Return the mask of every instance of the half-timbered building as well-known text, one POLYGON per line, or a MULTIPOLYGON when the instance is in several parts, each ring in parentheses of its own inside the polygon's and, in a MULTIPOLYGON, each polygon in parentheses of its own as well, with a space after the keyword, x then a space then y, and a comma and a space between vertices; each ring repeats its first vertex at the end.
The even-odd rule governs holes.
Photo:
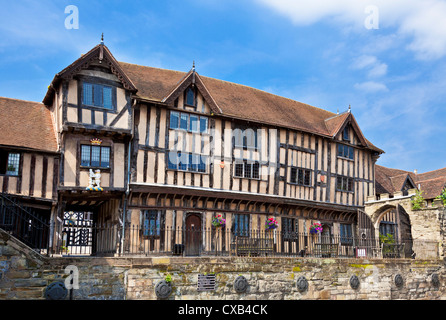
POLYGON ((230 253, 235 250, 256 244, 245 239, 274 239, 268 244, 256 245, 261 249, 287 253, 305 252, 311 243, 319 240, 309 240, 311 223, 321 222, 325 242, 345 246, 343 253, 354 254, 352 243, 346 238, 356 236, 358 228, 370 227, 362 210, 367 197, 375 194, 375 163, 382 151, 365 138, 351 110, 338 114, 250 87, 199 75, 194 65, 187 73, 138 65, 117 61, 107 47, 101 43, 55 75, 41 104, 8 99, 1 99, 1 106, 10 109, 14 106, 18 110, 28 107, 45 118, 37 124, 33 118, 23 118, 17 124, 22 133, 7 135, 1 143, 2 189, 5 194, 16 195, 20 201, 44 202, 52 214, 51 249, 66 248, 75 243, 75 236, 79 228, 88 229, 79 242, 90 246, 87 253, 115 253, 156 252, 197 255, 216 251, 230 253), (276 220, 278 228, 269 233, 266 223, 270 217, 276 220), (212 220, 219 215, 225 220, 224 228, 215 227, 212 220), (39 126, 38 135, 27 131, 30 123, 39 126), (26 145, 19 143, 24 134, 30 138, 26 145), (269 236, 258 237, 263 232, 269 236))

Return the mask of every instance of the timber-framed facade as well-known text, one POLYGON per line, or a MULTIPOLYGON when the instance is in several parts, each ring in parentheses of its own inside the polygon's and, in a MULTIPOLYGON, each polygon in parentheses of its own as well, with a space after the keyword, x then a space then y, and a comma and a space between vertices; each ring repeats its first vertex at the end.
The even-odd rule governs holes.
MULTIPOLYGON (((290 234, 309 236, 310 224, 320 222, 323 226, 324 243, 334 243, 336 238, 355 237, 359 231, 371 227, 362 212, 367 198, 375 195, 375 163, 382 151, 365 138, 350 110, 337 114, 249 87, 202 76, 193 68, 186 73, 119 62, 102 42, 56 75, 41 104, 34 103, 34 108, 44 111, 47 121, 40 129, 48 131, 39 148, 31 140, 20 154, 17 171, 12 174, 0 173, 3 196, 30 202, 31 206, 43 208, 38 202, 45 200, 50 224, 50 251, 57 252, 62 248, 75 254, 76 240, 88 245, 88 254, 122 254, 134 252, 129 248, 149 246, 154 251, 163 246, 163 252, 174 252, 180 244, 183 254, 196 255, 212 251, 216 244, 206 238, 204 230, 210 230, 214 236, 218 229, 212 223, 214 216, 221 215, 225 220, 224 237, 219 240, 220 248, 233 249, 238 236, 251 237, 246 231, 266 232, 265 224, 271 216, 277 221, 279 236, 274 236, 275 248, 284 247, 284 239, 290 239, 290 234), (204 232, 194 238, 187 235, 163 237, 167 230, 191 230, 204 232), (76 232, 86 226, 86 235, 77 237, 76 232), (101 229, 92 235, 93 228, 106 225, 109 230, 101 229), (129 228, 136 228, 137 232, 131 233, 129 228), (50 149, 46 140, 52 140, 50 149)), ((17 139, 0 143, 4 154, 20 146, 17 139)), ((14 105, 18 108, 27 103, 2 97, 1 102, 6 108, 14 105)), ((300 252, 309 245, 308 238, 294 247, 288 252, 300 252)))

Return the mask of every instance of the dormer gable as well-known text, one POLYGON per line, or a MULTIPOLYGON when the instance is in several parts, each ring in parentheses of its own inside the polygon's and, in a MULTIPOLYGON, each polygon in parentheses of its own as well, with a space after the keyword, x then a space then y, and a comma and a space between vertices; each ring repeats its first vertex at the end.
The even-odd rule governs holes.
POLYGON ((137 93, 137 88, 123 70, 118 62, 111 53, 107 46, 106 46, 101 42, 85 54, 61 71, 57 73, 52 81, 44 98, 43 103, 48 106, 52 104, 55 92, 56 89, 63 80, 69 81, 84 70, 93 69, 102 70, 115 76, 117 81, 121 84, 124 89, 133 93, 137 93))
POLYGON ((199 74, 195 70, 194 66, 178 83, 161 101, 172 107, 174 107, 180 99, 182 102, 182 107, 188 107, 194 109, 193 111, 201 112, 202 110, 198 104, 198 100, 197 98, 200 94, 205 103, 209 106, 211 113, 217 114, 221 114, 222 110, 220 109, 210 93, 204 84, 199 74))
POLYGON ((349 111, 337 115, 332 117, 325 120, 326 127, 330 135, 333 139, 352 144, 354 139, 359 145, 365 147, 369 147, 368 143, 359 127, 353 114, 349 111))
POLYGON ((76 130, 111 134, 131 134, 132 121, 131 114, 131 96, 137 92, 136 87, 113 56, 108 48, 102 42, 58 73, 55 76, 43 101, 51 110, 56 123, 57 132, 76 130))

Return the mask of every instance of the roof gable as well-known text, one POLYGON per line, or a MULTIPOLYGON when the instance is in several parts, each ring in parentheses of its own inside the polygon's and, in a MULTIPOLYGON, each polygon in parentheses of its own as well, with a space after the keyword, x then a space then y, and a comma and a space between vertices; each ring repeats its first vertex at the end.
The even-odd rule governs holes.
POLYGON ((199 91, 209 105, 212 111, 217 114, 221 114, 222 111, 215 101, 206 87, 198 73, 196 73, 194 68, 183 77, 183 79, 161 100, 168 105, 173 106, 175 100, 190 86, 195 86, 199 91))
POLYGON ((396 169, 387 168, 379 165, 375 165, 375 184, 377 193, 393 193, 398 191, 402 191, 407 182, 414 186, 414 187, 423 191, 423 197, 427 199, 433 199, 441 193, 446 184, 446 168, 436 170, 420 174, 416 174, 412 172, 396 169))
POLYGON ((365 138, 355 118, 349 108, 349 111, 343 113, 327 119, 325 120, 325 124, 330 135, 334 138, 341 134, 346 126, 350 125, 361 143, 364 147, 368 147, 369 145, 368 141, 365 138))
POLYGON ((354 118, 350 113, 343 114, 340 118, 334 113, 306 104, 247 86, 199 75, 194 69, 184 72, 138 65, 123 62, 119 62, 125 72, 132 80, 138 89, 136 98, 143 100, 165 103, 172 105, 175 100, 193 81, 215 114, 245 121, 261 123, 266 125, 289 128, 328 137, 332 137, 342 129, 342 125, 347 121, 351 122, 364 146, 378 153, 384 152, 365 139, 354 118))
POLYGON ((102 43, 101 43, 82 56, 71 64, 55 75, 54 79, 50 85, 43 101, 44 105, 51 105, 54 93, 54 89, 61 80, 70 80, 83 69, 89 68, 91 64, 98 62, 109 68, 111 73, 115 75, 122 84, 125 89, 135 93, 138 90, 131 80, 124 71, 121 66, 111 53, 109 49, 102 43))

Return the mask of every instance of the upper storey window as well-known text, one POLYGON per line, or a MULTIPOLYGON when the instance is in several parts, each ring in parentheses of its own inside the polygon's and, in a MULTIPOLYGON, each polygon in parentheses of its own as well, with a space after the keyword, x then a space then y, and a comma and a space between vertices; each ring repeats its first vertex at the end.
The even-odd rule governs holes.
POLYGON ((83 85, 83 96, 82 103, 87 106, 99 107, 112 110, 114 107, 112 95, 113 95, 113 87, 100 84, 94 84, 85 82, 83 85))
POLYGON ((208 118, 204 116, 200 116, 193 114, 183 113, 181 112, 171 111, 170 116, 170 129, 179 129, 184 130, 189 132, 200 133, 206 133, 208 130, 208 118))
POLYGON ((186 90, 185 95, 185 103, 187 106, 191 106, 195 107, 195 93, 193 89, 193 88, 190 87, 186 90))
POLYGON ((346 145, 342 144, 338 144, 337 147, 337 156, 340 157, 353 160, 354 158, 354 151, 353 147, 346 145))
POLYGON ((346 126, 343 131, 343 140, 346 141, 350 141, 350 133, 349 126, 346 126))
POLYGON ((0 151, 0 174, 13 175, 15 176, 19 174, 20 154, 18 153, 6 152, 0 151))
POLYGON ((250 128, 246 128, 241 126, 235 128, 233 133, 234 137, 234 143, 235 147, 240 148, 254 149, 258 149, 259 145, 257 129, 250 128))
POLYGON ((101 146, 81 145, 81 167, 89 167, 110 168, 110 147, 105 146, 101 146))

